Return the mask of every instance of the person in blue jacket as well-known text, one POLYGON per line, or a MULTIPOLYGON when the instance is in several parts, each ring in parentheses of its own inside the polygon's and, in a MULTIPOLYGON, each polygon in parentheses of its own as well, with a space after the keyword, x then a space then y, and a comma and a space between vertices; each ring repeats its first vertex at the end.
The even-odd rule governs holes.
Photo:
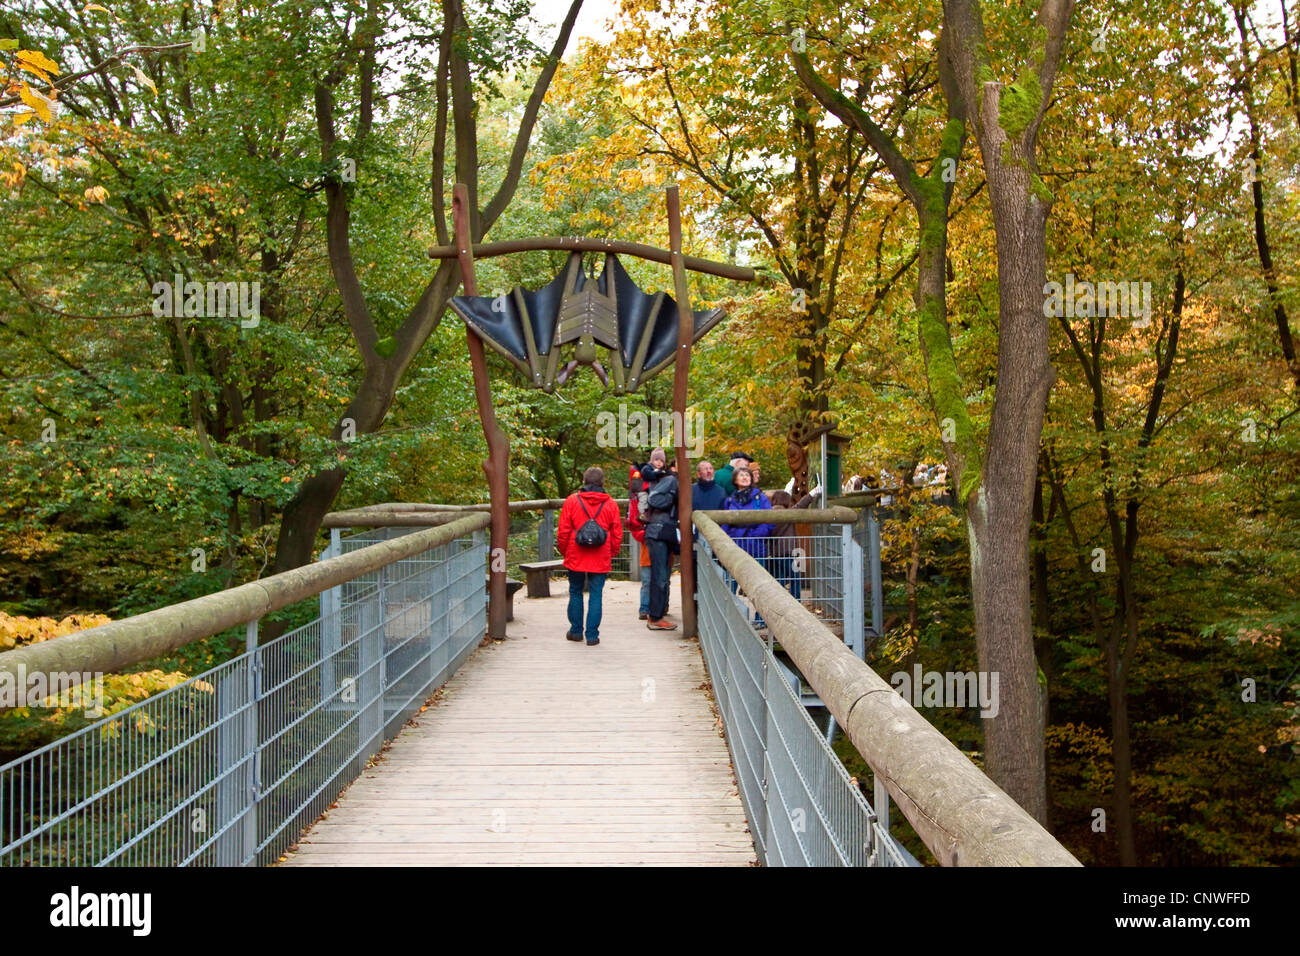
MULTIPOLYGON (((747 467, 737 467, 732 474, 735 490, 722 505, 725 510, 771 510, 772 504, 762 490, 754 486, 752 474, 747 467)), ((722 525, 723 530, 748 554, 764 565, 768 552, 768 543, 774 528, 773 523, 762 523, 755 525, 722 525)), ((761 629, 766 626, 761 616, 756 614, 754 626, 761 629)), ((734 594, 736 590, 736 583, 733 577, 731 585, 734 594)))
MULTIPOLYGON (((726 498, 723 504, 724 510, 771 510, 771 502, 762 490, 754 487, 752 474, 747 467, 739 467, 734 470, 733 478, 736 488, 735 492, 726 498)), ((722 525, 723 529, 748 554, 761 562, 767 555, 767 539, 771 537, 774 525, 769 522, 756 525, 722 525)))

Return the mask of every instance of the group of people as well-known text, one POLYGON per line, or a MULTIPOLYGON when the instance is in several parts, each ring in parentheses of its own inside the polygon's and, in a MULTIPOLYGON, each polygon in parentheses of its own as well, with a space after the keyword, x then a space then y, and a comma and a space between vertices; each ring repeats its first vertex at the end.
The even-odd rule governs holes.
MULTIPOLYGON (((912 474, 911 483, 914 488, 928 488, 930 497, 940 503, 951 501, 947 464, 930 464, 918 462, 912 474)), ((905 464, 899 467, 900 474, 891 473, 888 469, 881 469, 877 478, 873 470, 868 467, 866 476, 855 474, 846 479, 841 492, 846 495, 861 491, 896 488, 903 484, 902 475, 906 468, 905 464)), ((878 498, 882 508, 894 505, 894 495, 883 494, 878 498)))
MULTIPOLYGON (((569 577, 568 640, 599 644, 603 586, 622 541, 623 522, 613 499, 604 490, 604 470, 594 466, 585 471, 583 487, 565 500, 557 527, 557 545, 569 577), (584 623, 583 590, 589 594, 584 623)), ((661 448, 655 448, 645 463, 630 470, 627 526, 639 545, 641 590, 638 616, 653 631, 673 631, 679 626, 667 618, 673 557, 680 553, 682 538, 677 506, 679 486, 676 465, 661 448)), ((760 486, 762 470, 756 459, 742 451, 733 453, 725 466, 715 469, 710 461, 699 461, 691 488, 692 510, 771 510, 809 506, 815 499, 815 492, 796 504, 787 490, 765 493, 760 486)), ((794 525, 762 522, 753 524, 722 524, 723 531, 789 589, 796 599, 800 597, 800 569, 796 567, 794 525)))

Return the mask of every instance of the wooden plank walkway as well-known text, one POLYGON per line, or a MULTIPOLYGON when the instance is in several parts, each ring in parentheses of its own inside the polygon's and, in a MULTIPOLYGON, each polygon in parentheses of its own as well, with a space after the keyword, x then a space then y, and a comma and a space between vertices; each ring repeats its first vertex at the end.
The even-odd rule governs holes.
POLYGON ((386 754, 351 785, 330 811, 307 832, 281 865, 753 865, 756 859, 725 743, 702 686, 706 676, 697 641, 683 641, 676 632, 651 633, 636 616, 640 585, 610 580, 605 589, 600 645, 565 641, 567 585, 555 580, 550 599, 517 598, 507 640, 477 649, 443 690, 439 700, 400 733, 386 754))

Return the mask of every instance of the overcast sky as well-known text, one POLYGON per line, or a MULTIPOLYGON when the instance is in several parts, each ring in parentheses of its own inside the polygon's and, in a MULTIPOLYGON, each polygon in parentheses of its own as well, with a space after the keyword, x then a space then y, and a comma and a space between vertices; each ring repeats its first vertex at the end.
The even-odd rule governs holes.
MULTIPOLYGON (((606 36, 606 27, 611 18, 617 13, 619 5, 618 0, 584 0, 569 46, 569 51, 575 51, 581 38, 596 38, 606 36)), ((558 28, 571 4, 571 0, 533 0, 532 11, 534 18, 545 26, 547 45, 554 41, 558 28)))

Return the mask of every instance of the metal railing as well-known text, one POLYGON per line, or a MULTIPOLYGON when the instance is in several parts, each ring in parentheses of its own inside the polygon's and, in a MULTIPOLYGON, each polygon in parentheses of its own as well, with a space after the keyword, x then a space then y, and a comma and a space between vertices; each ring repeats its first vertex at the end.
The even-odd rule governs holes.
MULTIPOLYGON (((618 554, 611 559, 610 577, 634 581, 640 581, 640 543, 636 541, 626 524, 627 510, 627 499, 614 499, 620 510, 620 516, 624 523, 623 542, 618 554)), ((552 560, 558 556, 555 551, 556 522, 559 508, 542 508, 537 533, 537 556, 540 561, 552 560)))
MULTIPOLYGON (((405 527, 412 528, 434 526, 461 514, 487 511, 488 505, 451 505, 428 503, 388 503, 326 514, 323 526, 336 532, 344 528, 366 526, 373 527, 405 527)), ((547 561, 557 557, 555 549, 556 525, 558 514, 564 503, 564 499, 540 499, 527 501, 511 501, 508 506, 512 514, 535 512, 539 514, 536 536, 536 560, 547 561)), ((640 545, 627 527, 628 498, 614 498, 624 523, 623 546, 611 562, 611 577, 640 581, 640 545)))
POLYGON ((726 732, 726 738, 757 853, 766 866, 911 866, 920 865, 888 834, 888 798, 882 787, 876 795, 883 812, 878 816, 838 759, 792 686, 770 643, 756 635, 745 605, 732 592, 730 575, 715 558, 707 541, 700 539, 697 587, 700 641, 726 732))
POLYGON ((870 619, 864 623, 864 644, 873 643, 883 636, 884 601, 881 563, 881 517, 878 508, 872 504, 859 507, 859 519, 852 527, 852 536, 860 547, 863 560, 864 591, 866 612, 870 619))
MULTIPOLYGON (((861 658, 864 653, 862 554, 850 525, 821 525, 808 526, 808 533, 784 535, 748 536, 736 539, 740 547, 759 562, 772 578, 781 583, 792 596, 815 614, 861 658)), ((757 626, 763 625, 761 618, 741 588, 739 595, 751 621, 757 626)), ((738 590, 735 579, 723 568, 727 584, 734 592, 738 590)))
MULTIPOLYGON (((693 517, 702 558, 699 567, 700 635, 757 850, 772 862, 862 859, 861 850, 878 846, 885 853, 887 792, 941 865, 1079 866, 1076 859, 891 687, 718 526, 731 512, 697 512, 693 517), (787 699, 799 703, 792 688, 783 698, 772 651, 779 644, 873 771, 878 818, 866 837, 862 821, 866 805, 844 789, 848 777, 832 752, 783 729, 798 726, 791 715, 783 726, 777 714, 787 699), (730 592, 723 569, 737 579, 769 626, 769 645, 764 646, 730 592), (799 849, 793 858, 786 847, 799 849)), ((809 514, 833 523, 858 521, 853 511, 839 507, 809 514)), ((817 729, 799 707, 807 729, 817 729)))
MULTIPOLYGON (((486 628, 485 592, 486 542, 479 529, 382 565, 322 593, 320 617, 259 647, 256 615, 246 625, 246 651, 236 658, 0 767, 0 865, 250 865, 274 862, 362 770, 379 749, 473 650, 486 628)), ((406 534, 410 529, 392 528, 350 538, 344 552, 406 534)), ((329 578, 329 561, 319 566, 318 578, 329 578)))

